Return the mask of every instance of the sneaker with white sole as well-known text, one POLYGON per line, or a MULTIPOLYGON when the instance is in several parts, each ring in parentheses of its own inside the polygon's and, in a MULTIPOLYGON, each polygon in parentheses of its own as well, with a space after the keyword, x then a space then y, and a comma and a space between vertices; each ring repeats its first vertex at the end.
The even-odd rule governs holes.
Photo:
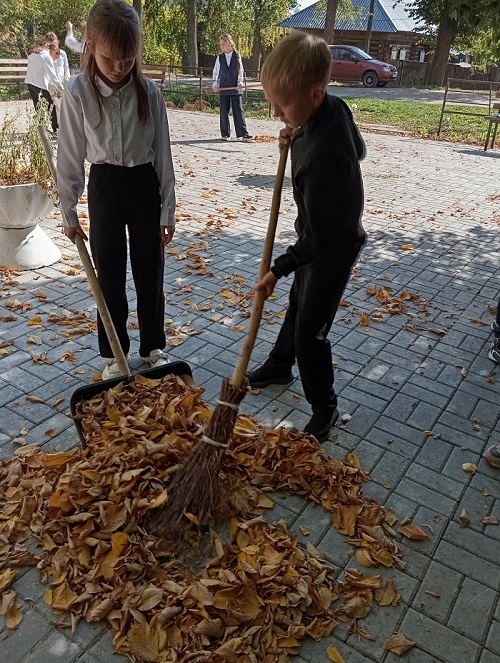
POLYGON ((484 457, 489 464, 491 466, 497 469, 500 469, 500 445, 497 444, 492 446, 484 453, 484 457))
POLYGON ((492 343, 491 344, 488 354, 489 358, 493 361, 498 364, 500 364, 500 337, 496 337, 492 343))
MULTIPOLYGON (((107 360, 107 362, 102 372, 102 379, 107 380, 118 377, 123 375, 118 366, 116 359, 112 358, 107 360)), ((130 357, 129 353, 126 356, 127 363, 129 363, 130 357)))
POLYGON ((166 354, 160 349, 155 349, 146 357, 141 357, 144 363, 149 365, 149 366, 154 368, 159 367, 168 363, 168 359, 166 354))
POLYGON ((496 319, 494 319, 491 324, 491 328, 494 333, 496 337, 500 337, 500 324, 497 323, 496 319))

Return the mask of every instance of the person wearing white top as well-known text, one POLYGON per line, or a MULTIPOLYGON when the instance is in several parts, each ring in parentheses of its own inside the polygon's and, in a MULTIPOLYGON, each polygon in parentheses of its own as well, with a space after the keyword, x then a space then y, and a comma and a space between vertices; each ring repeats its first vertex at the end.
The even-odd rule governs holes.
MULTIPOLYGON (((136 288, 140 343, 139 352, 144 362, 152 366, 166 364, 164 318, 164 248, 173 238, 175 227, 175 183, 166 110, 161 91, 154 82, 142 76, 138 58, 141 40, 139 19, 135 10, 123 0, 98 0, 90 11, 87 26, 87 40, 82 63, 82 73, 68 83, 62 96, 60 133, 57 164, 57 179, 65 234, 74 242, 77 234, 88 239, 78 220, 77 205, 85 184, 85 160, 91 164, 87 190, 90 244, 101 287, 124 354, 129 353, 130 341, 127 330, 128 306, 126 291, 127 235, 133 277, 136 288)), ((98 314, 98 339, 100 353, 107 361, 101 376, 105 379, 121 375, 101 320, 98 314)))
POLYGON ((214 91, 219 91, 220 117, 220 131, 223 140, 230 140, 230 131, 229 112, 232 107, 236 137, 241 138, 245 141, 251 141, 252 137, 248 132, 244 115, 242 102, 244 69, 241 58, 235 48, 234 40, 230 34, 223 34, 219 40, 221 52, 215 60, 212 77, 212 87, 214 91))
POLYGON ((37 110, 41 98, 46 100, 51 111, 51 126, 54 133, 58 132, 58 123, 56 110, 52 94, 60 93, 63 87, 57 76, 54 65, 54 56, 49 50, 47 46, 35 52, 31 53, 28 58, 27 72, 25 78, 25 82, 34 105, 37 110))
POLYGON ((63 50, 59 49, 59 56, 54 61, 54 66, 58 80, 63 84, 70 80, 70 73, 68 60, 67 55, 63 50))
MULTIPOLYGON (((83 52, 85 40, 80 41, 74 36, 73 31, 73 26, 72 22, 68 20, 65 25, 67 30, 67 34, 65 38, 65 45, 72 50, 79 53, 83 52)), ((83 20, 81 23, 84 30, 86 24, 83 20)))

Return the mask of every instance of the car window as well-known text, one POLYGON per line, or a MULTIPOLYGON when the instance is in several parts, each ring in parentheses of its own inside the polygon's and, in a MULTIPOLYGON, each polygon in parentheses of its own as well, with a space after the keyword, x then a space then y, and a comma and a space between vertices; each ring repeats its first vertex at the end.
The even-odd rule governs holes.
POLYGON ((335 59, 339 59, 338 53, 338 49, 336 48, 330 48, 331 53, 332 55, 332 59, 337 60, 335 59))
POLYGON ((354 58, 353 57, 352 53, 348 49, 341 48, 337 49, 338 53, 337 59, 345 61, 350 61, 354 58))

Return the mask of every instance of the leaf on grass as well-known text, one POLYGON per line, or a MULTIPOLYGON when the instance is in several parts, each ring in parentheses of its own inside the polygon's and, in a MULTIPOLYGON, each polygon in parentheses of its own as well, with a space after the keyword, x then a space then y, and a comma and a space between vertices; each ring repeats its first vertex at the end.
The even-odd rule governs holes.
POLYGON ((383 645, 384 649, 392 652, 400 656, 413 647, 416 643, 407 639, 402 633, 398 632, 390 637, 383 641, 383 645))

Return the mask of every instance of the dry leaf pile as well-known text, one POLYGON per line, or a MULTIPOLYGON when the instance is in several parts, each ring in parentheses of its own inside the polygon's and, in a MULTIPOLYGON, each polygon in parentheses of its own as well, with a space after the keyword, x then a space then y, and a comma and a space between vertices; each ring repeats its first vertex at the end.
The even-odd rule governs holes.
POLYGON ((383 533, 394 523, 394 515, 373 501, 364 499, 361 486, 368 478, 352 454, 342 462, 329 458, 315 441, 296 430, 264 430, 248 417, 239 416, 225 470, 234 517, 229 521, 229 544, 212 534, 211 558, 198 573, 142 527, 151 511, 168 500, 169 479, 197 441, 211 412, 201 399, 203 390, 174 375, 153 381, 138 375, 132 383, 104 392, 83 403, 78 417, 88 443, 88 449, 51 453, 32 448, 19 448, 14 457, 0 463, 0 591, 3 595, 0 610, 11 629, 23 619, 12 585, 18 566, 37 565, 48 587, 44 598, 65 625, 74 628, 80 618, 89 622, 106 619, 111 627, 116 650, 135 660, 180 663, 187 662, 284 663, 299 650, 300 640, 308 634, 317 640, 332 632, 338 620, 350 622, 350 631, 371 638, 357 623, 375 605, 397 605, 401 599, 391 580, 382 586, 379 578, 350 569, 343 584, 335 582, 317 550, 309 543, 305 550, 283 521, 271 525, 260 515, 273 504, 265 492, 281 488, 307 497, 331 512, 333 524, 375 564, 403 566, 399 545, 383 533), (40 545, 35 553, 29 551, 25 541, 34 538, 40 545), (345 598, 339 607, 331 606, 340 597, 345 598))

